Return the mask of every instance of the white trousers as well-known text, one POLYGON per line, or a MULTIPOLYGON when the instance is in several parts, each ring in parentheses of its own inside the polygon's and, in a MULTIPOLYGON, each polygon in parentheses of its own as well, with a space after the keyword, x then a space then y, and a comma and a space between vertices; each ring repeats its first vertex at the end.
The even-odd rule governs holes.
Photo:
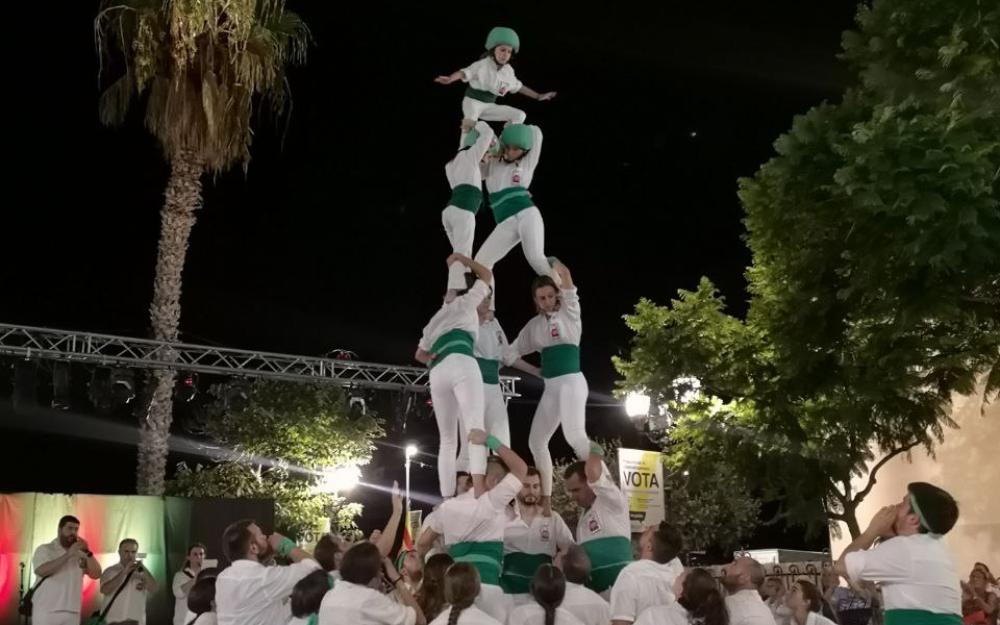
POLYGON ((79 612, 69 612, 63 611, 61 612, 35 612, 30 620, 33 625, 80 625, 81 620, 81 616, 79 612))
POLYGON ((500 586, 489 584, 481 584, 480 593, 475 600, 474 605, 501 623, 506 623, 511 604, 509 596, 504 594, 500 586))
MULTIPOLYGON (((506 445, 510 447, 510 436, 509 421, 506 402, 499 384, 484 384, 484 423, 487 433, 496 437, 506 445)), ((460 431, 460 445, 456 471, 469 471, 469 446, 467 440, 467 431, 460 431)))
POLYGON ((534 415, 529 435, 529 448, 533 456, 536 467, 540 473, 542 495, 551 495, 553 466, 548 442, 561 424, 564 437, 574 451, 578 459, 584 460, 589 456, 590 441, 585 428, 586 403, 589 392, 587 381, 582 373, 574 373, 546 379, 543 393, 534 415))
MULTIPOLYGON (((515 123, 525 123, 527 113, 515 107, 493 103, 488 103, 468 97, 464 97, 462 103, 463 118, 476 121, 515 123)), ((461 132, 460 147, 464 145, 466 132, 461 132)))
MULTIPOLYGON (((477 362, 473 357, 462 354, 450 354, 439 364, 432 368, 429 376, 432 401, 440 438, 438 457, 439 484, 442 497, 452 497, 456 493, 456 459, 458 451, 458 437, 459 425, 466 432, 471 429, 484 429, 484 400, 482 376, 477 362)), ((470 473, 485 475, 486 463, 486 447, 482 445, 470 445, 470 473)))
MULTIPOLYGON (((476 219, 476 215, 469 211, 450 205, 442 211, 442 222, 448 239, 452 247, 453 252, 471 257, 474 239, 476 219)), ((460 291, 467 288, 464 274, 471 271, 460 262, 456 262, 449 265, 448 289, 460 291)))
MULTIPOLYGON (((475 260, 492 270, 495 264, 502 259, 519 243, 528 262, 538 275, 550 275, 558 286, 561 282, 558 273, 553 270, 548 261, 544 250, 545 234, 544 221, 537 207, 532 206, 521 211, 498 224, 478 250, 475 260)), ((496 302, 496 287, 494 278, 493 304, 496 302)))

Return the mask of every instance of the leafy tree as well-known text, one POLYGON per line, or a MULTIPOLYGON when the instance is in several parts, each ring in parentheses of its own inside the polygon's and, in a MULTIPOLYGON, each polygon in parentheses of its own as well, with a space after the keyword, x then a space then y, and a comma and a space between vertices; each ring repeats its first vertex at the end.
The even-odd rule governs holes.
POLYGON ((795 119, 791 130, 775 142, 777 155, 739 185, 753 262, 747 273, 751 300, 746 321, 727 315, 721 298, 707 279, 665 308, 643 299, 626 321, 635 334, 630 357, 616 361, 626 389, 647 389, 676 421, 670 458, 698 463, 725 461, 784 504, 779 517, 813 526, 824 519, 845 522, 853 536, 860 530, 854 511, 873 486, 882 463, 919 445, 931 451, 951 423, 948 410, 952 393, 969 394, 985 378, 987 401, 1000 391, 1000 110, 1000 7, 969 0, 878 0, 858 13, 859 31, 844 35, 844 57, 860 78, 839 104, 823 104, 795 119), (693 376, 701 382, 697 393, 679 393, 675 381, 693 376), (856 491, 851 478, 867 473, 868 481, 856 491))
MULTIPOLYGON (((182 273, 195 214, 202 204, 202 175, 207 172, 217 174, 238 163, 247 166, 252 135, 250 119, 259 100, 281 115, 287 91, 286 65, 304 62, 310 34, 305 24, 279 0, 102 0, 94 26, 102 73, 112 72, 117 76, 100 98, 100 120, 107 125, 120 125, 133 105, 142 108, 146 129, 157 139, 171 168, 161 212, 161 228, 150 312, 151 335, 157 340, 175 342, 178 338, 182 273)), ((137 472, 137 488, 140 495, 163 493, 175 371, 165 368, 153 371, 148 414, 142 419, 137 472)), ((162 358, 170 363, 174 355, 165 350, 162 358)))

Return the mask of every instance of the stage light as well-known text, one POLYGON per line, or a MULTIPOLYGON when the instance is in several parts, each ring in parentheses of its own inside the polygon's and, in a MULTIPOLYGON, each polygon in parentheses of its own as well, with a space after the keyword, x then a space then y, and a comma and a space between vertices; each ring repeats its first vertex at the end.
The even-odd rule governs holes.
POLYGON ((647 394, 634 391, 627 393, 624 402, 626 413, 630 418, 636 418, 648 416, 650 410, 651 400, 647 394))

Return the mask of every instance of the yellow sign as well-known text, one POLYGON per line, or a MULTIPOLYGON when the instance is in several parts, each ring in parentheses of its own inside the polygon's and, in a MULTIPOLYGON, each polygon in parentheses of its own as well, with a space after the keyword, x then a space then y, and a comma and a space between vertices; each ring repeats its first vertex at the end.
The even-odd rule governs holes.
POLYGON ((620 484, 623 492, 628 497, 630 518, 633 533, 637 533, 650 526, 656 525, 665 519, 665 506, 663 469, 661 453, 643 450, 619 448, 618 452, 620 484))

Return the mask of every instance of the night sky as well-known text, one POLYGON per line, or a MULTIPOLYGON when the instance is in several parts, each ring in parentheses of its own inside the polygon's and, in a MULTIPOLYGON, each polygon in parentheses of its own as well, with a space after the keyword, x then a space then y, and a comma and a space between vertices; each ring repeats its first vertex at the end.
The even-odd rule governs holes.
MULTIPOLYGON (((583 363, 593 394, 587 424, 593 436, 622 436, 631 445, 642 441, 619 407, 606 406, 616 377, 609 357, 626 353, 628 333, 621 319, 642 295, 662 302, 706 274, 714 280, 737 315, 746 311, 744 269, 750 262, 736 194, 737 177, 750 175, 772 154, 774 138, 791 126, 792 116, 842 92, 848 76, 837 58, 841 31, 852 26, 853 3, 752 2, 602 3, 584 11, 579 3, 544 3, 530 8, 500 3, 288 3, 308 21, 316 41, 307 65, 290 72, 294 106, 289 124, 277 129, 264 116, 257 125, 249 168, 206 179, 205 204, 194 230, 184 276, 183 341, 313 355, 344 347, 369 361, 409 364, 419 332, 441 301, 449 249, 439 216, 450 192, 442 170, 456 143, 463 87, 435 85, 432 79, 476 60, 489 27, 503 23, 519 31, 523 47, 513 63, 519 78, 537 91, 558 90, 556 100, 543 104, 517 95, 506 98, 545 131, 545 149, 531 189, 546 221, 546 250, 566 262, 579 285, 585 321, 583 363)), ((76 2, 46 16, 44 33, 20 46, 8 83, 6 202, 0 269, 0 322, 145 336, 166 164, 136 115, 122 129, 101 128, 97 115, 98 81, 91 23, 98 3, 76 2)), ((0 460, 0 489, 127 493, 134 488, 134 449, 0 428, 7 444, 0 460), (78 470, 87 457, 99 459, 101 473, 78 470)), ((496 267, 500 290, 498 317, 512 338, 533 313, 527 287, 533 274, 517 248, 496 267)), ((526 382, 510 411, 516 450, 526 453, 527 428, 541 384, 526 382)), ((389 444, 417 440, 430 449, 437 434, 432 420, 409 421, 406 433, 388 413, 389 444)), ((402 453, 383 446, 364 479, 383 482, 402 477, 402 453)), ((382 497, 361 489, 358 497, 371 505, 362 526, 381 523, 382 497)), ((435 493, 436 471, 416 469, 413 488, 435 493)), ((477 248, 494 225, 486 209, 478 215, 477 248)), ((799 538, 762 531, 753 541, 763 546, 799 538)))

